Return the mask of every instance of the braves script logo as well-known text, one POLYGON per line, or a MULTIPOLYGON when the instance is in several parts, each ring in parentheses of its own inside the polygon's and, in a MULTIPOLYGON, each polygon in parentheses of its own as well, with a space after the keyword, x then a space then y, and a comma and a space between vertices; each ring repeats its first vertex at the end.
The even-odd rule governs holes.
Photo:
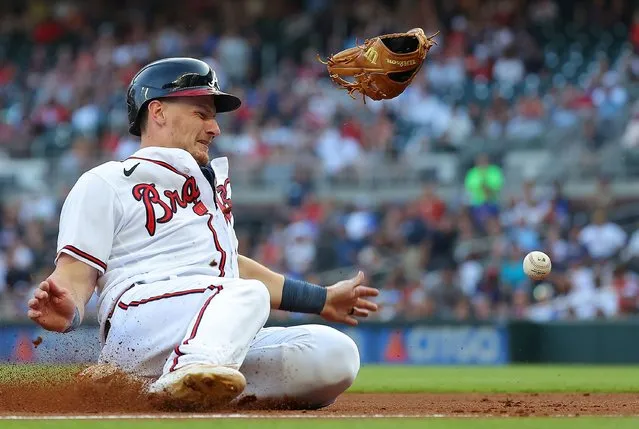
POLYGON ((227 223, 231 224, 232 216, 232 204, 231 200, 228 195, 229 187, 230 189, 230 180, 231 179, 227 178, 223 185, 218 185, 216 188, 219 198, 220 207, 225 218, 227 223))
POLYGON ((193 210, 197 215, 204 216, 207 212, 206 206, 199 200, 200 192, 194 177, 189 177, 184 183, 179 193, 177 190, 167 190, 162 193, 166 199, 165 201, 162 197, 154 184, 142 183, 134 186, 132 192, 134 198, 138 201, 142 201, 145 207, 146 213, 146 228, 151 237, 155 234, 158 223, 166 223, 173 219, 174 214, 177 213, 178 207, 185 208, 190 204, 194 203, 193 210))

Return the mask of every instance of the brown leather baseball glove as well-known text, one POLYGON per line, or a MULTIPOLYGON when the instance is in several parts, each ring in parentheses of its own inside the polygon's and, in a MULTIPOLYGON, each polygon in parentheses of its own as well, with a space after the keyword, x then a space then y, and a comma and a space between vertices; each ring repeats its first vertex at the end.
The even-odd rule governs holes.
POLYGON ((322 63, 327 65, 329 75, 334 82, 346 89, 351 97, 355 98, 353 94, 356 90, 361 92, 365 103, 367 96, 374 100, 391 99, 401 94, 412 81, 422 65, 431 47, 436 44, 433 39, 439 32, 427 37, 421 28, 414 28, 405 33, 396 33, 383 35, 365 40, 364 44, 344 50, 331 56, 325 62, 318 58, 322 63), (343 76, 353 77, 353 81, 344 80, 343 76))

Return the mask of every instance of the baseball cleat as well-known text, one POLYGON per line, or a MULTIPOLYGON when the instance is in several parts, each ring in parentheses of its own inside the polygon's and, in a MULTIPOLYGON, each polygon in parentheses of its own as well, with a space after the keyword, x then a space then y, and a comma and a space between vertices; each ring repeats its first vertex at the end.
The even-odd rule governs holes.
POLYGON ((242 393, 246 386, 246 380, 242 373, 230 367, 201 364, 190 364, 162 376, 158 380, 149 386, 149 393, 153 394, 166 395, 168 400, 180 406, 191 407, 212 407, 226 405, 242 393))

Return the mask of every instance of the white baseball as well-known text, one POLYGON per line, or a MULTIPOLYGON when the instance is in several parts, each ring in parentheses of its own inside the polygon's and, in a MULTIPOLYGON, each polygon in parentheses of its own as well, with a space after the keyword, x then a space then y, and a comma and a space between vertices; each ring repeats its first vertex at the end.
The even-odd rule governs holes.
POLYGON ((542 280, 551 272, 552 266, 549 256, 540 251, 532 251, 525 256, 523 263, 523 270, 528 277, 534 280, 542 280))

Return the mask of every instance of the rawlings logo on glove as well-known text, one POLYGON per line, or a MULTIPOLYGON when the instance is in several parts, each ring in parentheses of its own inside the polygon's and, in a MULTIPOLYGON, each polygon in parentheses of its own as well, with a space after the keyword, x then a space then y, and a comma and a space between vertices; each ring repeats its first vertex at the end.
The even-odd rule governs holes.
POLYGON ((323 61, 318 57, 321 62, 327 65, 329 75, 334 82, 347 90, 350 96, 354 98, 353 92, 360 91, 365 102, 367 96, 374 100, 391 99, 399 96, 412 81, 422 65, 431 47, 436 44, 433 39, 439 32, 427 38, 421 28, 416 28, 404 33, 397 33, 378 36, 374 38, 366 40, 363 45, 343 50, 323 61), (346 80, 342 76, 354 77, 352 83, 346 80))

